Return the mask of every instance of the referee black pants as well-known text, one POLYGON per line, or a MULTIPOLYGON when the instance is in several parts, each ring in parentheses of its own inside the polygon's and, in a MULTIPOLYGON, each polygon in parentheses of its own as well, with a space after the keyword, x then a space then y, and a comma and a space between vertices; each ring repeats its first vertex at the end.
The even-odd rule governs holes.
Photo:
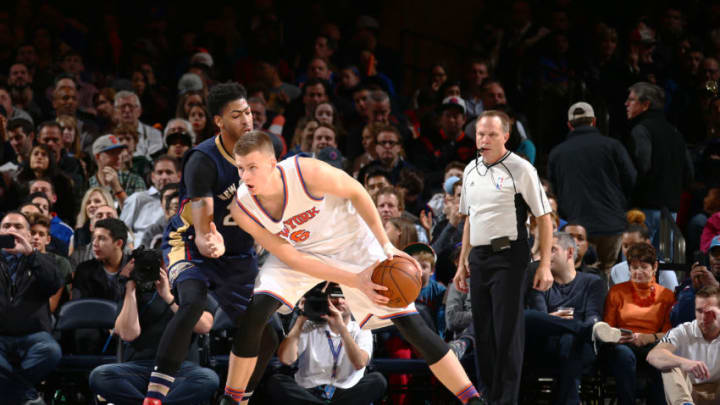
POLYGON ((492 405, 517 404, 522 371, 523 355, 525 337, 524 318, 524 300, 527 283, 526 269, 529 262, 530 252, 526 241, 516 241, 511 243, 510 249, 497 253, 493 252, 490 246, 477 246, 472 248, 469 256, 471 299, 473 320, 476 337, 476 352, 479 377, 488 389, 487 395, 492 405))

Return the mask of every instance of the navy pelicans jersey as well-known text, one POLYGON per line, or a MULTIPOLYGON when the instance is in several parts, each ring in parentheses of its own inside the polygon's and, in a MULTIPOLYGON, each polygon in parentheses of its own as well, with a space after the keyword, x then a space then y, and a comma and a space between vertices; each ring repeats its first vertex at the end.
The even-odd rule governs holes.
MULTIPOLYGON (((213 188, 213 218, 217 229, 224 239, 226 251, 222 258, 247 258, 254 255, 254 239, 235 224, 228 207, 233 202, 239 180, 238 171, 231 155, 227 153, 222 144, 219 135, 202 142, 190 151, 185 158, 185 162, 192 153, 202 153, 209 157, 215 164, 217 172, 217 178, 213 188)), ((192 203, 188 197, 184 181, 185 174, 183 171, 179 196, 180 205, 177 213, 171 218, 165 231, 163 247, 167 253, 169 261, 168 268, 178 261, 202 259, 211 260, 200 255, 194 242, 195 229, 192 223, 192 203)))
POLYGON ((358 246, 367 248, 378 243, 366 223, 355 209, 350 200, 331 195, 320 197, 311 195, 306 186, 298 163, 300 159, 309 159, 296 156, 278 162, 277 168, 280 172, 284 189, 284 204, 281 218, 271 218, 256 198, 248 192, 247 187, 243 184, 238 188, 237 201, 240 208, 257 223, 269 231, 287 240, 298 250, 328 256, 335 255, 350 247, 357 248, 358 246))

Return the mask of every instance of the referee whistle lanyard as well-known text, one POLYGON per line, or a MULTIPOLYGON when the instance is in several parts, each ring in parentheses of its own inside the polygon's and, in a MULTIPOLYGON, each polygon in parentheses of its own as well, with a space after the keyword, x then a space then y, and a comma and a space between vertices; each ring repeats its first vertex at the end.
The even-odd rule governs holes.
POLYGON ((334 383, 337 375, 337 369, 339 357, 343 346, 342 339, 336 348, 334 347, 330 333, 326 330, 325 332, 331 352, 333 359, 333 365, 331 377, 331 384, 326 385, 325 390, 324 388, 326 399, 331 399, 334 393, 335 389, 334 383))

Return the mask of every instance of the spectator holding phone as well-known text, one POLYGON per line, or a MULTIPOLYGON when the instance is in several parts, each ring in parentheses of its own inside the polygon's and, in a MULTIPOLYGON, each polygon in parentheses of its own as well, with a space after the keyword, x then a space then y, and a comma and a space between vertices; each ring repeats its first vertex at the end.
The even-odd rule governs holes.
POLYGON ((659 344, 651 350, 647 357, 647 361, 661 371, 667 401, 671 404, 695 404, 704 405, 717 404, 720 399, 720 288, 716 286, 707 286, 699 290, 695 296, 695 309, 696 319, 691 322, 686 322, 669 331, 659 344))
POLYGON ((637 372, 644 372, 649 379, 647 397, 647 404, 665 404, 661 379, 659 371, 649 365, 645 359, 650 351, 670 328, 670 312, 674 299, 674 293, 655 282, 658 264, 656 250, 649 243, 638 243, 630 246, 626 254, 630 269, 631 279, 627 282, 617 284, 610 289, 605 304, 604 321, 594 325, 593 334, 596 341, 612 343, 601 347, 599 355, 611 375, 615 376, 617 383, 618 405, 635 404, 637 372))
POLYGON ((63 284, 63 280, 51 257, 36 251, 31 244, 30 223, 23 213, 12 211, 5 215, 0 223, 0 389, 3 403, 43 403, 37 402, 40 397, 35 387, 47 375, 55 369, 61 358, 61 348, 50 333, 52 327, 49 306, 49 299, 63 284))
POLYGON ((700 252, 691 268, 690 277, 678 288, 677 301, 673 307, 671 313, 671 324, 674 326, 687 322, 692 322, 695 318, 695 296, 696 292, 705 287, 720 287, 720 236, 716 236, 712 239, 707 256, 700 252))

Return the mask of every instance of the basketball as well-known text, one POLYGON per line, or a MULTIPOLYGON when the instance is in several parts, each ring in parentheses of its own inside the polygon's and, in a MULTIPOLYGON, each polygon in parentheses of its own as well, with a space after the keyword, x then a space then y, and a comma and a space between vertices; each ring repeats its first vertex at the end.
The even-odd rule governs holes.
POLYGON ((376 291, 381 295, 386 297, 390 300, 385 306, 396 308, 400 308, 405 307, 416 300, 422 287, 422 282, 421 273, 417 271, 413 262, 405 257, 397 256, 380 263, 374 270, 371 279, 376 284, 383 285, 389 289, 385 291, 376 291))

